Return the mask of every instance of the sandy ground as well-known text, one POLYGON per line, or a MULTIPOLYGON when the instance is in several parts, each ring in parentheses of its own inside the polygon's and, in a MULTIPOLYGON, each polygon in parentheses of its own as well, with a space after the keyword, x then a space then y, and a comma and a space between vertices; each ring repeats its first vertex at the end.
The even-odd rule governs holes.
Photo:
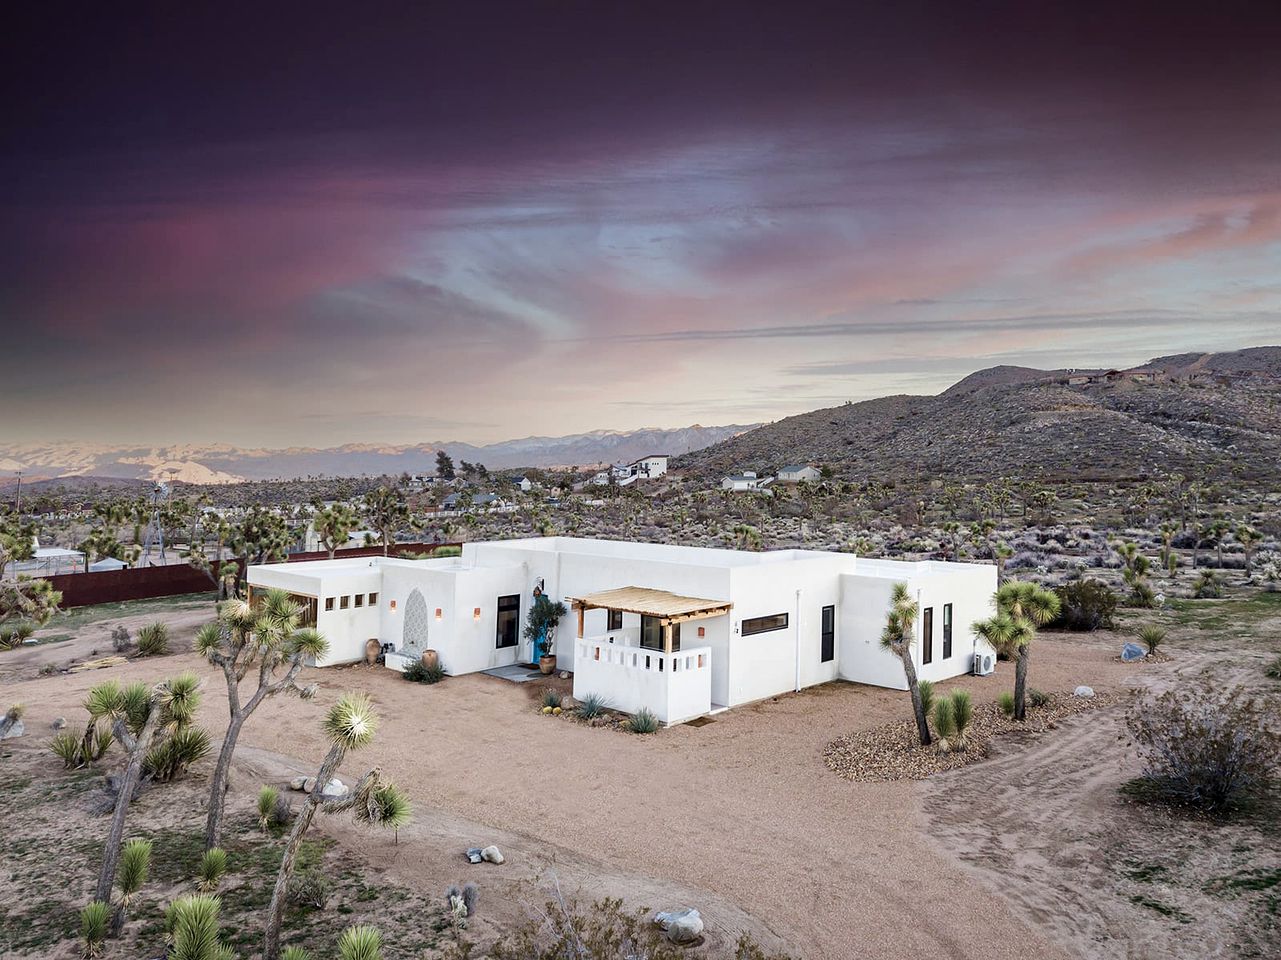
MULTIPOLYGON (((482 881, 511 912, 541 901, 553 871, 569 894, 588 899, 621 895, 631 907, 699 906, 716 942, 730 942, 748 928, 768 945, 811 958, 1058 958, 1068 956, 1055 929, 1018 901, 1013 902, 926 833, 957 807, 988 809, 984 793, 955 796, 913 783, 863 784, 844 782, 823 767, 821 751, 833 737, 908 715, 908 700, 902 693, 845 684, 829 685, 724 713, 704 727, 681 726, 647 738, 540 716, 520 686, 478 675, 450 679, 433 687, 410 684, 382 668, 353 667, 310 672, 322 690, 314 704, 283 697, 267 703, 246 727, 235 803, 244 805, 263 778, 317 766, 324 752, 317 725, 324 708, 346 689, 368 689, 384 719, 375 744, 348 759, 342 774, 349 780, 376 764, 406 788, 416 805, 416 825, 401 831, 400 845, 322 822, 402 883, 436 888, 465 877, 459 854, 469 845, 499 842, 510 862, 482 881)), ((181 654, 86 674, 10 679, 2 695, 28 703, 28 728, 40 732, 58 715, 76 720, 85 689, 107 676, 150 679, 190 667, 210 676, 205 718, 213 729, 222 720, 221 680, 193 656, 181 654)), ((1112 661, 1116 646, 1047 637, 1038 645, 1032 683, 1046 690, 1069 690, 1082 682, 1100 689, 1121 685, 1134 668, 1112 661)), ((1010 686, 1012 667, 1002 663, 995 677, 954 681, 986 701, 1010 686)), ((983 763, 971 769, 980 781, 997 773, 983 763)), ((203 617, 174 630, 176 645, 203 617)), ((1050 732, 1043 747, 1053 751, 1062 738, 1050 732)))

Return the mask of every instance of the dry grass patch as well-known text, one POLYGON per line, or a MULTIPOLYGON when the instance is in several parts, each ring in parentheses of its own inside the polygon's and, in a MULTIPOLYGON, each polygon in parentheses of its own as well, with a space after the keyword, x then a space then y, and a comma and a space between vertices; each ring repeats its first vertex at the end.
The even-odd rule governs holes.
POLYGON ((1050 694, 1047 703, 1039 707, 1028 706, 1027 721, 1019 722, 1006 715, 995 702, 977 705, 967 735, 967 749, 942 751, 937 743, 927 746, 920 745, 914 721, 909 718, 832 741, 824 750, 823 759, 828 768, 844 779, 861 782, 877 782, 924 779, 936 773, 959 768, 986 758, 994 737, 1012 733, 1039 734, 1052 729, 1065 719, 1119 702, 1125 695, 1098 691, 1093 698, 1077 697, 1069 692, 1050 694))

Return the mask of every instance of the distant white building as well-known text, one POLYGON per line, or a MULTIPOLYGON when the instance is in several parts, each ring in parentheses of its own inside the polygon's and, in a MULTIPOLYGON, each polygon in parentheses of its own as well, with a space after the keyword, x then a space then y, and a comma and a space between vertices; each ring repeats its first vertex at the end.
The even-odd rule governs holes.
POLYGON ((778 473, 777 478, 780 482, 794 483, 805 482, 816 482, 821 479, 821 472, 813 466, 807 465, 788 465, 781 468, 778 473))
POLYGON ((669 456, 665 455, 651 455, 642 458, 629 465, 634 475, 644 479, 655 479, 665 475, 668 471, 669 456))
POLYGON ((293 593, 330 645, 322 666, 360 661, 370 638, 388 648, 387 665, 399 669, 431 647, 447 673, 455 675, 536 661, 542 647, 522 631, 531 605, 542 594, 569 607, 553 641, 558 669, 573 671, 575 698, 597 694, 629 714, 648 707, 664 723, 679 723, 726 708, 839 679, 905 690, 903 664, 879 644, 894 583, 904 582, 919 606, 912 649, 920 679, 939 681, 972 671, 977 654, 993 655, 969 625, 990 615, 997 574, 993 564, 872 560, 845 553, 799 550, 755 552, 607 540, 552 537, 464 544, 461 556, 426 560, 372 557, 249 566, 250 597, 273 586, 293 593))
POLYGON ((747 492, 758 491, 767 489, 774 479, 773 477, 759 477, 754 471, 744 471, 744 472, 727 476, 722 479, 721 486, 723 490, 735 492, 747 492))
POLYGON ((523 492, 529 492, 533 489, 534 483, 527 477, 522 475, 513 479, 513 484, 523 492))
POLYGON ((593 476, 591 483, 598 485, 608 485, 611 481, 620 486, 627 486, 638 480, 656 479, 667 474, 669 457, 665 455, 651 455, 630 463, 612 465, 609 469, 600 471, 593 476))

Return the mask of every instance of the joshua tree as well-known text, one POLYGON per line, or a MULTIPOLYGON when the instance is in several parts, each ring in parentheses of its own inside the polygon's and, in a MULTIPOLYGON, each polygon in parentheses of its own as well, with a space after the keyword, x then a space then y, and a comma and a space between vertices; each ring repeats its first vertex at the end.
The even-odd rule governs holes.
POLYGON ((1131 601, 1133 605, 1141 607, 1151 607, 1153 602, 1153 593, 1147 582, 1147 578, 1150 567, 1150 561, 1140 550, 1137 544, 1130 542, 1120 542, 1115 549, 1122 559, 1125 567, 1123 574, 1124 582, 1131 588, 1131 601))
POLYGON ((329 559, 333 560, 337 547, 346 544, 357 522, 357 517, 354 510, 345 504, 336 503, 319 511, 313 519, 313 527, 322 546, 328 551, 329 559))
POLYGON ((1051 622, 1059 613, 1060 602, 1056 593, 1029 582, 1012 580, 999 587, 995 596, 996 614, 987 620, 977 622, 972 626, 975 633, 999 651, 1005 651, 1017 656, 1014 695, 1014 719, 1022 721, 1026 715, 1026 681, 1031 646, 1039 627, 1051 622))
POLYGON ((16 579, 0 580, 0 625, 11 620, 18 620, 40 626, 47 622, 57 610, 62 597, 61 593, 53 589, 50 580, 21 577, 16 579))
POLYGON ((330 710, 322 725, 331 747, 316 776, 316 789, 307 796, 286 844, 269 908, 264 935, 263 960, 279 960, 281 931, 288 885, 303 838, 317 810, 330 814, 352 810, 357 821, 396 829, 408 820, 409 810, 407 799, 392 783, 384 781, 376 768, 363 776, 347 796, 327 798, 322 794, 348 752, 366 746, 372 739, 377 727, 377 718, 367 695, 358 693, 345 694, 330 710))
POLYGON ((916 672, 912 648, 915 623, 919 607, 911 595, 906 584, 901 582, 893 584, 886 624, 881 635, 881 645, 899 658, 903 666, 911 699, 921 745, 930 745, 931 739, 926 714, 916 672))
POLYGON ((121 781, 105 846, 95 899, 108 903, 115 880, 128 811, 141 776, 145 759, 158 733, 175 733, 189 725, 194 718, 199 701, 199 681, 194 674, 187 673, 162 682, 151 689, 140 683, 122 687, 114 681, 108 681, 91 689, 85 705, 91 716, 91 728, 100 721, 108 722, 113 736, 129 753, 121 781))
POLYGON ((201 628, 196 636, 196 650, 214 665, 222 668, 227 685, 229 721, 211 781, 205 840, 206 850, 219 845, 225 804, 226 786, 232 759, 240 733, 246 721, 266 698, 287 691, 308 697, 311 690, 297 686, 296 679, 306 659, 323 657, 328 649, 327 641, 313 628, 300 628, 301 609, 285 590, 271 589, 266 592, 260 608, 243 600, 233 599, 222 603, 218 620, 201 628), (242 683, 256 665, 256 682, 246 699, 242 697, 242 683))
POLYGON ((1007 561, 1013 554, 1013 549, 1007 544, 1003 542, 995 545, 992 551, 996 563, 998 580, 998 584, 1004 582, 1005 576, 1005 569, 1007 561))
POLYGON ((1262 538, 1260 532, 1243 523, 1236 528, 1235 537, 1242 546, 1244 551, 1244 568, 1247 578, 1251 570, 1254 552, 1262 538))
POLYGON ((397 530, 410 523, 410 513, 403 495, 398 489, 381 486, 364 498, 364 510, 367 520, 379 533, 385 556, 397 530))

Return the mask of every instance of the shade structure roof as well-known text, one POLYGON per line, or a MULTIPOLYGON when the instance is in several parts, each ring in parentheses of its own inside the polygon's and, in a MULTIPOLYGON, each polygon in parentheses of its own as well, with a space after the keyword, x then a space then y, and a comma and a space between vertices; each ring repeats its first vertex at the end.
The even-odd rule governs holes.
POLYGON ((570 599, 573 606, 578 609, 608 609, 644 615, 671 621, 681 621, 727 614, 733 605, 729 602, 684 596, 658 589, 629 586, 594 593, 570 599))

